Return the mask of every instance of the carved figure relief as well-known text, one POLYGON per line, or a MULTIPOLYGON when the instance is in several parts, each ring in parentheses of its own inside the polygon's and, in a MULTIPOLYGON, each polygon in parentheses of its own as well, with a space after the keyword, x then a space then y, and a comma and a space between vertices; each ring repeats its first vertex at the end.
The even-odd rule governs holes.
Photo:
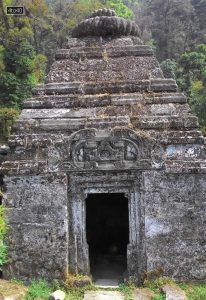
POLYGON ((78 170, 104 170, 127 169, 147 169, 152 167, 162 167, 163 158, 163 151, 158 151, 161 147, 155 145, 153 140, 148 138, 142 137, 133 131, 125 128, 126 129, 114 129, 108 132, 103 130, 99 131, 95 129, 87 129, 78 131, 68 139, 64 141, 64 147, 66 147, 67 159, 66 157, 63 163, 63 168, 65 171, 78 170), (156 160, 153 162, 153 157, 156 160))

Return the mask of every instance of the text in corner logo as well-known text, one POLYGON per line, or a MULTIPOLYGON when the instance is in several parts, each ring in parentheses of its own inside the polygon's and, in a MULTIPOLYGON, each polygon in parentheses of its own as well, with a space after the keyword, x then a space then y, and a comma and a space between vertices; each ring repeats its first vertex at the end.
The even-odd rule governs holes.
POLYGON ((25 10, 24 7, 25 6, 7 6, 7 15, 24 15, 25 10))

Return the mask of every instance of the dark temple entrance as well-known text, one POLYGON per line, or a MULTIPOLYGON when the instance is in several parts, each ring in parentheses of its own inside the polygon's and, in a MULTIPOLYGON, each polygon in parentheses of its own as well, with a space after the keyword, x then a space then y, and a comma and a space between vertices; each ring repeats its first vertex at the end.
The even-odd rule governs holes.
POLYGON ((122 193, 106 193, 104 194, 89 194, 86 200, 86 226, 87 242, 89 246, 90 269, 94 280, 97 284, 101 281, 101 285, 113 285, 111 284, 106 284, 112 282, 117 284, 121 282, 126 275, 127 265, 127 245, 129 241, 128 199, 122 193))

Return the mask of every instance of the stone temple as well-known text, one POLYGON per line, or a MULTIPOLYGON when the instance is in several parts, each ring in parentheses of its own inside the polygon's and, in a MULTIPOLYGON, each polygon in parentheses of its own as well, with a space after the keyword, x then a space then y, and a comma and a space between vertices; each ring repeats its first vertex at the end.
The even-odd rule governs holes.
POLYGON ((73 30, 72 37, 67 39, 64 49, 58 50, 45 83, 36 87, 33 91, 33 97, 25 101, 24 108, 9 140, 10 152, 1 167, 7 191, 3 201, 7 208, 9 261, 4 270, 4 277, 25 280, 33 278, 64 279, 70 274, 84 274, 90 276, 95 280, 101 277, 101 270, 108 268, 104 273, 105 280, 113 276, 135 282, 141 282, 142 278, 151 272, 161 270, 165 275, 180 280, 206 281, 206 161, 204 139, 200 130, 197 117, 192 114, 184 95, 179 92, 175 80, 165 78, 150 47, 142 43, 137 25, 132 22, 116 16, 113 11, 104 9, 95 12, 73 30))

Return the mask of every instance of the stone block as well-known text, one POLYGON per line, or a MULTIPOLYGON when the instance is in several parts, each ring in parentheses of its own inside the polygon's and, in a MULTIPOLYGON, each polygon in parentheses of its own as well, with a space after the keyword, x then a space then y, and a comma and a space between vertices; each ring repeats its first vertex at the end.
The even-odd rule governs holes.
POLYGON ((24 109, 20 116, 19 120, 34 119, 61 119, 72 118, 70 119, 76 118, 80 118, 95 117, 97 112, 96 113, 96 108, 91 108, 85 109, 81 108, 78 110, 62 108, 60 109, 52 108, 54 109, 37 109, 39 110, 33 109, 24 109))
POLYGON ((154 293, 154 292, 149 289, 145 288, 139 288, 134 290, 136 291, 133 293, 134 299, 135 300, 152 300, 155 294, 154 293))
POLYGON ((25 109, 29 109, 34 108, 32 109, 59 108, 80 108, 95 107, 111 105, 111 101, 110 96, 109 94, 97 95, 74 95, 71 94, 67 95, 58 95, 52 96, 54 95, 47 96, 45 95, 34 98, 31 98, 26 101, 25 101, 23 105, 25 109))
POLYGON ((154 55, 152 49, 148 46, 142 45, 138 45, 136 46, 117 47, 109 48, 94 48, 84 47, 73 50, 63 49, 58 50, 55 56, 56 60, 69 59, 73 59, 79 61, 79 59, 93 59, 95 58, 102 59, 105 52, 110 59, 110 57, 114 57, 135 56, 150 56, 154 55))
POLYGON ((162 290, 166 295, 166 300, 185 300, 187 299, 184 291, 181 289, 176 285, 166 284, 168 285, 165 285, 161 288, 162 290))
POLYGON ((0 299, 3 300, 23 300, 28 290, 25 286, 12 283, 8 281, 0 279, 0 299))
POLYGON ((176 103, 185 103, 187 102, 186 97, 183 93, 179 93, 177 92, 175 93, 158 93, 146 94, 144 98, 145 102, 148 104, 153 104, 176 103))
POLYGON ((64 300, 66 296, 66 295, 63 291, 59 290, 56 290, 56 291, 50 294, 50 296, 49 300, 64 300))
POLYGON ((84 294, 84 300, 124 300, 124 299, 123 295, 119 292, 113 291, 86 291, 84 294))
POLYGON ((136 128, 144 129, 145 130, 150 130, 152 129, 157 130, 161 130, 166 135, 168 131, 172 129, 180 129, 178 130, 198 128, 199 126, 197 118, 193 116, 188 115, 190 116, 185 115, 184 117, 180 118, 176 116, 132 116, 130 117, 132 125, 136 128))
POLYGON ((177 85, 174 79, 152 79, 150 85, 150 90, 153 91, 157 92, 164 91, 173 92, 177 91, 177 85))

